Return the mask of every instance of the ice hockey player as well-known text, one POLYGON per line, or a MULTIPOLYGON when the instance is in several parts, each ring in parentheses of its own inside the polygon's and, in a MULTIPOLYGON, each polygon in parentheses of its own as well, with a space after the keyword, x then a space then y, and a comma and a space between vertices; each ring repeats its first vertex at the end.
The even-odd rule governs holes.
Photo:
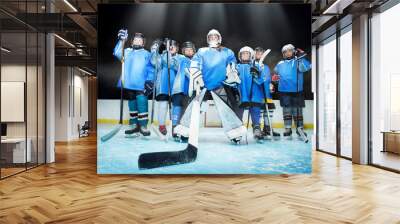
MULTIPOLYGON (((146 96, 147 96, 149 100, 153 100, 153 97, 155 97, 153 93, 155 80, 157 76, 157 73, 159 69, 154 65, 157 63, 151 63, 151 68, 149 69, 147 79, 145 83, 145 90, 144 92, 146 96)), ((155 39, 152 43, 150 49, 151 56, 151 60, 153 60, 153 54, 154 54, 158 53, 159 47, 162 42, 162 40, 160 39, 155 39)))
POLYGON ((297 49, 291 44, 287 44, 282 47, 282 51, 283 59, 276 65, 274 70, 280 76, 278 89, 280 96, 280 104, 283 110, 283 115, 285 130, 283 134, 286 138, 292 136, 292 118, 295 122, 296 126, 296 132, 298 135, 305 134, 303 130, 303 115, 302 110, 305 106, 303 87, 304 77, 303 73, 309 71, 311 68, 311 64, 304 56, 304 51, 297 49))
POLYGON ((264 84, 267 80, 267 76, 269 75, 269 71, 268 67, 263 66, 262 70, 255 64, 254 57, 254 50, 247 46, 241 48, 238 54, 238 58, 240 63, 237 65, 240 79, 239 90, 241 98, 240 97, 241 102, 240 107, 249 109, 248 112, 251 117, 254 138, 258 140, 264 139, 260 128, 260 121, 261 109, 264 105, 264 95, 263 90, 264 84))
POLYGON ((113 55, 120 60, 124 60, 124 78, 119 82, 118 86, 120 86, 122 81, 124 89, 125 96, 128 100, 129 113, 130 117, 129 122, 130 128, 124 132, 129 135, 141 133, 144 136, 149 136, 151 132, 147 129, 148 117, 148 105, 147 98, 144 94, 145 82, 147 79, 148 70, 151 69, 150 56, 151 58, 150 52, 144 49, 145 39, 144 35, 141 33, 135 33, 133 36, 130 47, 124 49, 124 44, 128 39, 128 30, 121 29, 118 33, 118 42, 114 49, 113 55), (122 58, 122 51, 124 51, 124 58, 122 58))
MULTIPOLYGON (((263 115, 264 125, 262 133, 264 137, 265 138, 269 136, 271 136, 271 130, 274 137, 279 137, 280 133, 275 132, 272 128, 272 124, 268 123, 273 120, 273 114, 276 108, 274 103, 272 99, 272 92, 274 91, 273 86, 271 83, 271 75, 270 70, 267 64, 264 64, 264 62, 260 62, 266 71, 266 80, 263 84, 264 92, 263 90, 264 96, 264 102, 265 104, 263 108, 264 112, 263 115), (269 114, 269 119, 268 117, 269 114)), ((262 69, 259 65, 259 61, 265 51, 262 47, 256 47, 255 50, 255 61, 258 68, 258 69, 262 69)))
POLYGON ((161 64, 157 65, 153 65, 159 67, 160 71, 157 75, 155 86, 156 92, 156 98, 158 110, 158 118, 159 126, 158 130, 162 135, 166 136, 167 134, 166 121, 167 113, 169 109, 172 92, 172 89, 174 82, 179 63, 178 44, 175 40, 166 39, 163 44, 160 48, 164 47, 169 46, 169 49, 162 50, 160 60, 156 61, 152 60, 152 62, 159 63, 161 64), (168 41, 170 43, 165 43, 168 41))
POLYGON ((183 111, 185 110, 189 100, 188 92, 189 86, 189 69, 191 62, 191 60, 196 52, 195 44, 190 41, 187 41, 182 44, 181 48, 182 54, 178 57, 178 70, 176 74, 172 90, 172 134, 173 138, 177 141, 186 142, 187 138, 183 136, 179 136, 174 132, 175 128, 178 124, 182 116, 183 111))
MULTIPOLYGON (((221 34, 216 30, 212 28, 207 35, 207 39, 208 47, 200 48, 194 56, 191 63, 189 71, 190 75, 189 88, 189 95, 190 97, 194 90, 205 87, 206 91, 206 98, 211 98, 213 99, 226 134, 231 141, 238 144, 246 132, 246 129, 243 124, 234 111, 237 106, 237 102, 234 96, 230 92, 226 90, 228 86, 236 86, 240 81, 236 68, 236 59, 232 50, 221 45, 222 41, 221 34), (220 98, 220 95, 225 92, 227 96, 227 101, 230 107, 220 98)), ((188 129, 189 125, 187 119, 182 118, 180 124, 176 130, 180 136, 188 136, 188 129)), ((191 112, 189 105, 184 115, 191 112)))

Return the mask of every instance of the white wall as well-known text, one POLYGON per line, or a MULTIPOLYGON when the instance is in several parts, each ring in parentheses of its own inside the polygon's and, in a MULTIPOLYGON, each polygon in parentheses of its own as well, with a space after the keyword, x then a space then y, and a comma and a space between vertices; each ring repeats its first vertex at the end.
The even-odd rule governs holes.
POLYGON ((77 69, 69 67, 56 67, 55 100, 55 120, 56 118, 55 137, 55 141, 67 141, 79 138, 78 128, 78 124, 83 125, 88 119, 88 78, 77 69))
MULTIPOLYGON (((119 120, 119 116, 120 100, 97 100, 97 106, 98 110, 97 117, 99 123, 110 122, 116 122, 119 120)), ((312 100, 306 100, 306 106, 304 109, 304 124, 313 124, 314 120, 314 104, 312 100)), ((216 125, 220 124, 220 120, 215 112, 210 110, 215 110, 214 106, 209 106, 207 114, 207 124, 211 124, 216 125)), ((276 124, 283 124, 282 109, 279 105, 279 101, 275 100, 276 109, 274 114, 273 123, 276 124)), ((126 100, 124 102, 124 109, 123 120, 129 120, 128 108, 128 104, 126 100)), ((148 101, 149 103, 149 118, 150 114, 152 101, 148 101)), ((204 124, 205 114, 201 118, 201 124, 204 124)), ((247 118, 247 112, 244 115, 244 122, 247 118)), ((157 107, 155 107, 155 114, 157 115, 157 107)), ((157 123, 157 116, 153 117, 157 123)))
POLYGON ((69 96, 69 91, 70 77, 67 72, 69 71, 67 67, 56 67, 55 70, 55 141, 66 141, 68 138, 69 127, 68 123, 69 111, 69 102, 68 104, 69 96))

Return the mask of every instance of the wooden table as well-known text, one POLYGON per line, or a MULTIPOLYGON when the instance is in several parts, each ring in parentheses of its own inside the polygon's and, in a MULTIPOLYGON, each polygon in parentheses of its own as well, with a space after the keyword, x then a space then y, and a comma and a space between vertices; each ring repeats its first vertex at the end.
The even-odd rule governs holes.
POLYGON ((400 131, 384 131, 380 132, 383 134, 383 148, 382 152, 390 152, 398 154, 400 154, 400 131))
POLYGON ((24 139, 26 138, 7 138, 5 139, 1 139, 2 151, 2 159, 4 159, 9 163, 13 163, 18 164, 20 163, 31 162, 31 145, 32 143, 30 138, 24 139), (28 144, 25 143, 26 140, 28 144), (26 148, 25 145, 27 145, 28 146, 26 148))

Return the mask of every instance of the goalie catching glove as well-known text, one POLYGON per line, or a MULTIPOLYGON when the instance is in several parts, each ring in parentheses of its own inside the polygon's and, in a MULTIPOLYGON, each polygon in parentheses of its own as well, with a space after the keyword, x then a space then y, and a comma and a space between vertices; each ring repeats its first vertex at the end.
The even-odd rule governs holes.
POLYGON ((222 82, 226 85, 234 87, 239 84, 241 83, 241 81, 238 75, 238 72, 234 64, 233 63, 229 63, 226 69, 226 79, 222 82))

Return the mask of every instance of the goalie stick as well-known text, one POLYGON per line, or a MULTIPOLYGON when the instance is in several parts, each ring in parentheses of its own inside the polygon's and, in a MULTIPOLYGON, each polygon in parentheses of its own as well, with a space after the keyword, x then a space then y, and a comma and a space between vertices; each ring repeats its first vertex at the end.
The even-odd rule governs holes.
POLYGON ((186 149, 178 151, 154 152, 141 154, 139 157, 138 162, 139 169, 150 169, 168 166, 189 163, 195 161, 197 157, 198 147, 198 142, 200 110, 200 100, 199 93, 193 102, 192 106, 190 126, 190 130, 188 144, 186 149))

